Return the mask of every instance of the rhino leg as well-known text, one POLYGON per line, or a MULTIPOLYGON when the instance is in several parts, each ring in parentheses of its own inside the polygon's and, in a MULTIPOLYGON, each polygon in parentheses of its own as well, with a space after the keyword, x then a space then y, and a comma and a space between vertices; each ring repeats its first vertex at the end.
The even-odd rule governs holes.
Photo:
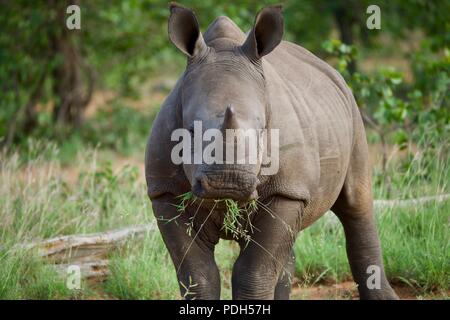
POLYGON ((358 288, 360 299, 399 299, 389 284, 385 274, 380 246, 376 228, 373 218, 370 213, 365 216, 354 217, 348 216, 343 216, 344 213, 340 210, 339 217, 344 227, 346 239, 346 250, 354 280, 358 284, 358 288), (379 279, 373 278, 378 276, 379 279), (377 287, 376 283, 380 284, 377 287))
POLYGON ((367 146, 365 142, 365 135, 361 135, 356 141, 354 147, 349 167, 342 191, 332 209, 336 214, 343 225, 346 239, 346 250, 354 280, 358 284, 358 288, 360 299, 399 299, 387 281, 384 269, 381 250, 373 213, 373 203, 371 187, 371 171, 369 165, 367 146))
POLYGON ((289 291, 285 288, 288 282, 290 272, 285 266, 292 255, 292 248, 299 229, 303 206, 302 202, 296 201, 281 197, 274 197, 270 203, 269 208, 265 209, 260 207, 260 209, 252 222, 254 226, 254 232, 251 236, 251 240, 247 243, 241 243, 241 251, 239 256, 234 265, 232 275, 232 291, 233 299, 273 299, 276 297, 282 299, 287 299, 289 295, 289 291), (276 291, 277 282, 280 285, 276 291), (283 271, 287 275, 282 275, 283 271))
POLYGON ((274 300, 289 300, 291 291, 292 281, 295 271, 295 256, 293 251, 291 251, 285 266, 280 275, 277 283, 275 289, 274 300))
POLYGON ((189 236, 186 230, 187 216, 182 214, 173 221, 168 222, 166 221, 179 215, 176 209, 172 204, 176 202, 173 196, 164 196, 156 199, 152 200, 153 209, 158 221, 158 226, 165 244, 169 252, 177 273, 180 288, 181 296, 186 299, 220 299, 220 278, 219 271, 214 259, 214 244, 201 239, 198 236, 193 242, 193 237, 189 236))

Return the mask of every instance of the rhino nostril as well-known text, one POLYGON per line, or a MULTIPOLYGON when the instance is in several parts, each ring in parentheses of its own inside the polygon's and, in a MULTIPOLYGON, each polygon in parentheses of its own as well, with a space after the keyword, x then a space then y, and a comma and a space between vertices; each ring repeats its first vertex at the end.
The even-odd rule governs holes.
POLYGON ((194 183, 192 189, 193 194, 198 197, 201 197, 204 192, 201 182, 202 181, 198 178, 196 178, 194 183))
POLYGON ((206 176, 203 176, 195 178, 195 182, 194 182, 192 190, 195 196, 201 197, 205 195, 207 193, 208 189, 208 184, 206 176))

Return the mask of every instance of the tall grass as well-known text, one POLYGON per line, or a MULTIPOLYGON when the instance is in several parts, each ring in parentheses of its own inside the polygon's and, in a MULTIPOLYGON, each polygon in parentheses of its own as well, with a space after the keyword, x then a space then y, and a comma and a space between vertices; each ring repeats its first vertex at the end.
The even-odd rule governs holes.
POLYGON ((106 293, 113 297, 121 299, 180 299, 176 274, 159 233, 148 234, 143 240, 136 241, 136 240, 129 241, 126 247, 112 256, 110 262, 110 267, 111 275, 104 284, 104 289, 106 293))
POLYGON ((66 285, 64 279, 57 274, 51 267, 42 263, 38 258, 34 257, 32 253, 20 252, 11 253, 4 250, 0 250, 0 299, 51 299, 74 298, 80 297, 80 292, 69 290, 66 285))
POLYGON ((46 238, 58 235, 99 231, 135 224, 146 223, 153 219, 144 184, 138 178, 138 170, 134 167, 127 166, 114 170, 111 163, 98 161, 96 149, 83 151, 74 161, 77 165, 67 170, 56 160, 58 150, 52 145, 44 145, 40 143, 32 143, 26 155, 13 154, 9 156, 1 154, 0 171, 0 241, 3 246, 38 238, 46 238))
MULTIPOLYGON (((67 290, 63 279, 31 252, 22 252, 11 249, 15 244, 67 234, 95 232, 154 221, 144 184, 138 178, 137 168, 126 166, 114 171, 111 163, 99 161, 96 149, 86 150, 74 159, 75 167, 63 168, 58 160, 58 150, 54 145, 35 141, 30 143, 25 153, 0 154, 0 298, 71 298, 80 296, 80 292, 67 290)), ((83 294, 92 295, 87 285, 83 294)))

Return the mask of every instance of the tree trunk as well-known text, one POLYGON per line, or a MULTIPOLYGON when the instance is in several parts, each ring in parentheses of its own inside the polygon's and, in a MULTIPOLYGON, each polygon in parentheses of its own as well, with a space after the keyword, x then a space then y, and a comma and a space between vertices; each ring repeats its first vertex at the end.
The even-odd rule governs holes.
MULTIPOLYGON (((333 8, 333 14, 340 34, 340 38, 343 43, 349 45, 353 45, 354 43, 353 27, 356 21, 354 17, 354 13, 356 8, 352 1, 338 1, 333 8)), ((351 75, 355 72, 357 67, 355 61, 351 60, 349 63, 348 69, 351 75)))
POLYGON ((52 49, 55 56, 61 59, 60 63, 53 69, 53 93, 55 97, 55 104, 53 112, 54 121, 60 126, 79 127, 82 123, 85 109, 91 98, 94 84, 94 78, 92 70, 84 61, 75 38, 79 35, 79 30, 70 30, 65 27, 66 11, 67 6, 74 3, 74 1, 67 1, 61 5, 61 2, 55 3, 58 23, 62 24, 64 27, 52 34, 51 39, 52 49))

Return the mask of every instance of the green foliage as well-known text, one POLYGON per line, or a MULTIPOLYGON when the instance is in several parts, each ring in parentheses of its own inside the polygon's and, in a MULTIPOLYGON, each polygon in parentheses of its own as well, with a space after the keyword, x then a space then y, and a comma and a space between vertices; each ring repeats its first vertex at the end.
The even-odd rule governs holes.
MULTIPOLYGON (((24 114, 19 114, 18 109, 27 103, 28 98, 40 85, 39 83, 45 74, 51 70, 57 62, 56 58, 53 60, 48 58, 47 49, 50 44, 48 36, 43 34, 53 32, 47 22, 51 19, 52 11, 47 11, 41 1, 37 1, 30 5, 25 1, 16 1, 2 4, 2 9, 0 13, 0 24, 2 28, 0 36, 0 138, 6 136, 9 122, 15 118, 23 118, 24 114)), ((45 102, 47 98, 44 94, 41 101, 45 102)))
POLYGON ((416 196, 421 195, 414 186, 419 185, 425 181, 437 181, 433 176, 449 169, 444 164, 438 168, 426 164, 445 162, 449 152, 450 120, 449 95, 449 82, 450 61, 449 52, 446 47, 442 53, 436 54, 429 49, 429 42, 425 39, 421 50, 411 55, 413 69, 414 81, 406 82, 403 74, 393 68, 378 68, 373 72, 356 71, 352 73, 349 69, 349 61, 355 61, 359 62, 360 54, 355 47, 346 45, 337 40, 323 42, 323 47, 327 53, 335 57, 338 71, 342 74, 351 88, 366 123, 366 128, 374 130, 381 145, 382 157, 381 168, 375 167, 374 184, 378 186, 387 186, 386 193, 380 196, 388 197, 395 196, 397 188, 404 186, 405 177, 409 178, 408 189, 416 196), (387 150, 392 144, 407 153, 396 166, 389 166, 390 157, 387 150), (409 172, 415 172, 415 179, 410 179, 409 172), (431 161, 434 157, 438 161, 431 161), (403 176, 396 173, 403 173, 403 176))
POLYGON ((129 155, 138 150, 142 152, 145 148, 146 139, 150 132, 151 126, 154 116, 154 111, 143 111, 131 108, 125 104, 115 101, 110 104, 108 109, 102 109, 97 112, 94 118, 88 120, 80 130, 79 134, 81 139, 85 144, 96 143, 102 148, 113 150, 125 155, 129 155))
POLYGON ((330 40, 323 43, 324 50, 329 54, 337 58, 337 68, 347 81, 351 88, 359 105, 364 112, 372 115, 374 122, 368 125, 375 125, 379 132, 385 134, 391 133, 392 142, 403 146, 409 141, 417 142, 423 135, 425 131, 433 130, 439 135, 448 135, 450 127, 450 112, 448 106, 448 90, 450 83, 449 76, 450 60, 449 51, 445 49, 442 57, 434 55, 429 51, 421 51, 414 54, 412 63, 416 80, 414 83, 405 83, 403 74, 393 68, 379 68, 373 73, 356 72, 352 73, 348 68, 350 61, 358 61, 359 55, 357 47, 347 45, 338 40, 330 40))
MULTIPOLYGON (((428 128, 431 123, 441 135, 448 133, 449 114, 448 110, 449 62, 448 46, 450 25, 444 13, 449 10, 447 2, 404 1, 395 3, 382 0, 376 2, 382 12, 382 30, 369 32, 365 26, 367 15, 365 10, 371 1, 322 1, 301 0, 284 2, 285 38, 301 45, 320 55, 333 55, 338 57, 337 67, 350 83, 358 100, 371 116, 381 123, 383 130, 395 131, 393 137, 401 145, 412 134, 410 128, 416 126, 428 128), (406 83, 403 77, 391 68, 378 69, 375 74, 347 73, 355 60, 362 64, 356 48, 370 54, 383 44, 378 38, 382 33, 398 42, 412 43, 417 41, 411 34, 423 34, 421 48, 409 53, 414 79, 413 83, 406 83), (355 47, 334 40, 321 44, 334 31, 336 19, 342 16, 350 22, 355 47)), ((98 130, 86 125, 76 130, 72 128, 56 128, 51 107, 61 99, 55 93, 54 87, 59 81, 56 70, 69 59, 63 53, 54 50, 55 42, 63 33, 66 2, 61 1, 52 6, 46 1, 14 1, 3 5, 0 17, 3 32, 0 36, 0 119, 0 140, 9 140, 8 132, 13 131, 13 144, 19 144, 30 136, 51 138, 70 135, 82 132, 82 136, 74 138, 74 144, 90 139, 92 143, 127 150, 136 143, 135 137, 129 137, 122 123, 106 124, 105 114, 98 115, 98 130), (40 104, 28 112, 26 106, 40 104)), ((96 75, 96 89, 113 89, 122 96, 139 97, 141 84, 156 74, 175 75, 180 73, 186 58, 173 47, 167 37, 168 2, 160 0, 138 0, 114 1, 99 0, 81 3, 81 31, 69 32, 67 41, 79 52, 81 64, 90 66, 96 75)), ((203 30, 218 16, 227 15, 245 31, 251 28, 257 11, 265 5, 276 4, 278 1, 203 1, 193 0, 182 2, 186 6, 194 8, 203 30)), ((113 110, 118 116, 126 119, 134 115, 114 103, 113 110)))
POLYGON ((51 126, 51 114, 44 112, 40 113, 39 122, 40 125, 34 130, 33 138, 23 139, 10 148, 11 152, 18 151, 23 158, 27 158, 32 149, 36 152, 47 150, 45 144, 57 146, 58 152, 52 155, 62 162, 64 165, 73 163, 74 157, 82 150, 88 148, 95 148, 102 151, 117 153, 123 156, 129 156, 140 155, 145 148, 146 142, 151 129, 151 124, 155 115, 155 110, 142 110, 133 108, 124 103, 119 100, 115 100, 106 108, 102 108, 92 117, 88 118, 78 130, 74 132, 63 128, 56 130, 51 126), (36 142, 40 143, 44 149, 40 149, 33 146, 36 142))

